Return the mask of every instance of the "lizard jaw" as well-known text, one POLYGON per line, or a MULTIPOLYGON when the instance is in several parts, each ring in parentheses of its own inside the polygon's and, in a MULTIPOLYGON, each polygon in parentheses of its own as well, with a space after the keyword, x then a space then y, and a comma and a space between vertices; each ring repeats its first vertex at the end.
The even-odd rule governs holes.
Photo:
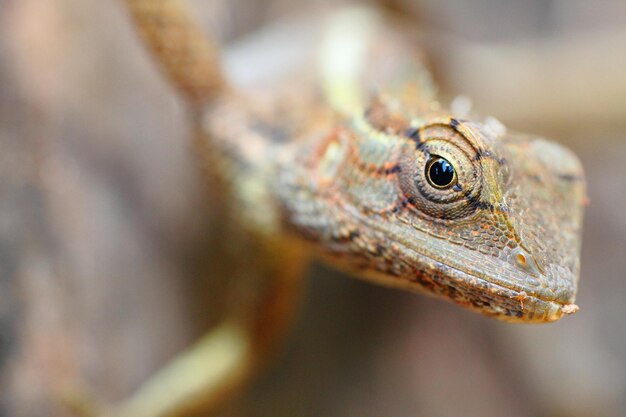
MULTIPOLYGON (((528 272, 515 266, 514 257, 509 263, 493 257, 491 269, 496 270, 498 266, 518 275, 516 280, 502 276, 502 268, 498 276, 485 273, 488 258, 481 258, 479 267, 469 268, 456 266, 444 259, 466 259, 472 252, 463 247, 439 246, 439 250, 432 253, 425 252, 434 245, 417 244, 418 236, 413 229, 412 234, 386 227, 381 227, 379 222, 367 217, 361 217, 361 221, 366 222, 366 228, 374 232, 373 240, 389 242, 385 258, 389 261, 381 263, 374 271, 371 267, 359 268, 361 274, 365 273, 369 279, 383 285, 395 287, 415 292, 425 293, 449 300, 485 315, 504 321, 533 323, 552 322, 579 310, 577 305, 573 304, 572 294, 567 288, 576 283, 574 273, 558 266, 549 268, 545 275, 538 272, 545 282, 556 282, 556 289, 538 289, 527 285, 534 277, 528 272)), ((424 239, 434 239, 427 235, 424 239)))
POLYGON ((364 272, 367 279, 378 284, 432 296, 452 302, 479 313, 502 321, 518 323, 545 323, 557 321, 564 316, 576 313, 580 309, 576 304, 544 299, 538 296, 529 294, 525 291, 504 286, 479 276, 473 275, 449 265, 444 264, 405 246, 404 251, 411 252, 407 257, 413 259, 412 265, 420 265, 419 269, 414 269, 413 274, 404 274, 398 275, 379 271, 368 271, 358 270, 361 276, 364 272))
POLYGON ((576 304, 566 303, 532 294, 528 291, 492 281, 488 276, 478 276, 438 261, 407 247, 406 249, 413 252, 422 259, 416 265, 421 264, 427 266, 416 274, 416 281, 420 284, 426 283, 427 289, 432 289, 436 296, 441 296, 465 307, 500 320, 511 322, 517 322, 536 323, 557 321, 565 315, 573 314, 580 309, 576 304), (434 288, 427 288, 430 284, 434 284, 434 288))

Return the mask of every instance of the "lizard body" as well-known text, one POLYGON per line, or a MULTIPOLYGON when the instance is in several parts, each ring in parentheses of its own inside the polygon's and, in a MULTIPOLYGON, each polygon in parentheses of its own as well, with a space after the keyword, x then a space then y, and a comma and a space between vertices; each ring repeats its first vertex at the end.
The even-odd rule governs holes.
POLYGON ((385 284, 411 290, 428 291, 485 314, 509 321, 554 321, 569 311, 574 300, 579 266, 578 260, 581 207, 584 196, 583 176, 577 159, 563 147, 533 136, 491 130, 488 125, 441 115, 417 123, 389 111, 389 106, 375 99, 369 108, 351 117, 318 116, 324 121, 302 130, 290 145, 276 144, 276 136, 262 136, 264 131, 278 131, 264 126, 242 131, 243 124, 212 111, 208 128, 213 136, 222 133, 231 145, 239 143, 243 149, 256 145, 266 153, 261 169, 241 155, 231 155, 242 177, 235 189, 254 194, 255 201, 248 201, 249 195, 239 196, 251 218, 267 227, 272 235, 289 232, 309 242, 316 252, 330 255, 331 262, 346 266, 352 272, 385 284), (444 157, 454 165, 458 182, 447 190, 438 190, 427 182, 427 163, 437 157, 444 157), (245 186, 252 180, 257 186, 245 186), (524 292, 524 303, 518 300, 524 292))
MULTIPOLYGON (((308 249, 357 276, 395 287, 433 294, 489 316, 508 321, 527 322, 549 322, 578 310, 574 303, 579 270, 580 233, 585 189, 583 170, 575 155, 564 147, 535 136, 511 132, 491 118, 459 119, 437 102, 428 78, 387 81, 393 86, 377 83, 369 90, 333 82, 332 74, 321 77, 329 92, 308 82, 246 95, 244 100, 229 93, 206 108, 203 127, 207 136, 224 151, 220 158, 230 160, 234 194, 243 210, 241 216, 273 236, 285 234, 309 242, 308 249), (452 166, 455 178, 443 188, 429 182, 429 164, 442 158, 452 166), (352 92, 335 98, 333 89, 352 92)), ((353 25, 369 26, 371 16, 356 15, 339 22, 345 30, 332 36, 354 36, 353 25)), ((359 81, 375 70, 357 69, 350 75, 359 81)))
MULTIPOLYGON (((510 132, 492 118, 467 117, 448 110, 436 99, 436 90, 410 44, 379 30, 377 15, 358 9, 338 14, 324 31, 321 64, 314 64, 310 53, 289 75, 243 88, 232 88, 223 74, 214 43, 206 41, 178 0, 125 0, 145 42, 161 64, 161 68, 189 105, 197 153, 203 162, 224 214, 226 255, 243 260, 231 266, 232 277, 251 281, 258 295, 239 317, 228 319, 145 384, 129 399, 99 414, 81 398, 67 400, 82 416, 105 415, 129 417, 179 416, 214 407, 248 377, 270 345, 285 329, 303 263, 317 256, 362 278, 393 287, 431 294, 491 317, 512 322, 550 322, 577 311, 575 300, 579 270, 580 239, 585 191, 584 175, 578 159, 567 148, 535 136, 510 132)), ((245 55, 239 65, 247 76, 263 70, 246 66, 245 55)))

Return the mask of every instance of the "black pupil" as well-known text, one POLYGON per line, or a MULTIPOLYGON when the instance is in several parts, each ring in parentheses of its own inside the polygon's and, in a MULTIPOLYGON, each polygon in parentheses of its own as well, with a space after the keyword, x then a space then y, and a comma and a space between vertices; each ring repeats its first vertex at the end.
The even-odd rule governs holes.
POLYGON ((442 158, 439 158, 430 165, 428 173, 430 181, 436 186, 440 187, 444 187, 449 186, 452 182, 454 178, 454 169, 450 163, 446 160, 442 158))

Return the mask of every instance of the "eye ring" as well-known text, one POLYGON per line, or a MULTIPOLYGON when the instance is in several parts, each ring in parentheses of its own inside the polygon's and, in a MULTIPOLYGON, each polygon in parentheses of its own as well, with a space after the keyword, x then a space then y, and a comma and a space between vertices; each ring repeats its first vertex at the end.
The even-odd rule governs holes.
POLYGON ((429 184, 434 188, 441 190, 449 189, 455 185, 458 179, 456 170, 452 164, 445 158, 438 156, 431 156, 427 163, 425 170, 425 176, 429 184))

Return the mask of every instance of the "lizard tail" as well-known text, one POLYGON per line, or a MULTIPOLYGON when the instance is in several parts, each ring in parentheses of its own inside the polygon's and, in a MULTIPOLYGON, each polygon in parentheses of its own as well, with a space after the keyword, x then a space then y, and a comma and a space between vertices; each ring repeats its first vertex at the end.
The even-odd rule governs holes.
POLYGON ((183 0, 125 0, 133 21, 147 47, 156 58, 167 78, 192 106, 200 106, 211 100, 218 92, 227 86, 219 63, 219 52, 217 46, 205 35, 197 24, 188 13, 183 0))

